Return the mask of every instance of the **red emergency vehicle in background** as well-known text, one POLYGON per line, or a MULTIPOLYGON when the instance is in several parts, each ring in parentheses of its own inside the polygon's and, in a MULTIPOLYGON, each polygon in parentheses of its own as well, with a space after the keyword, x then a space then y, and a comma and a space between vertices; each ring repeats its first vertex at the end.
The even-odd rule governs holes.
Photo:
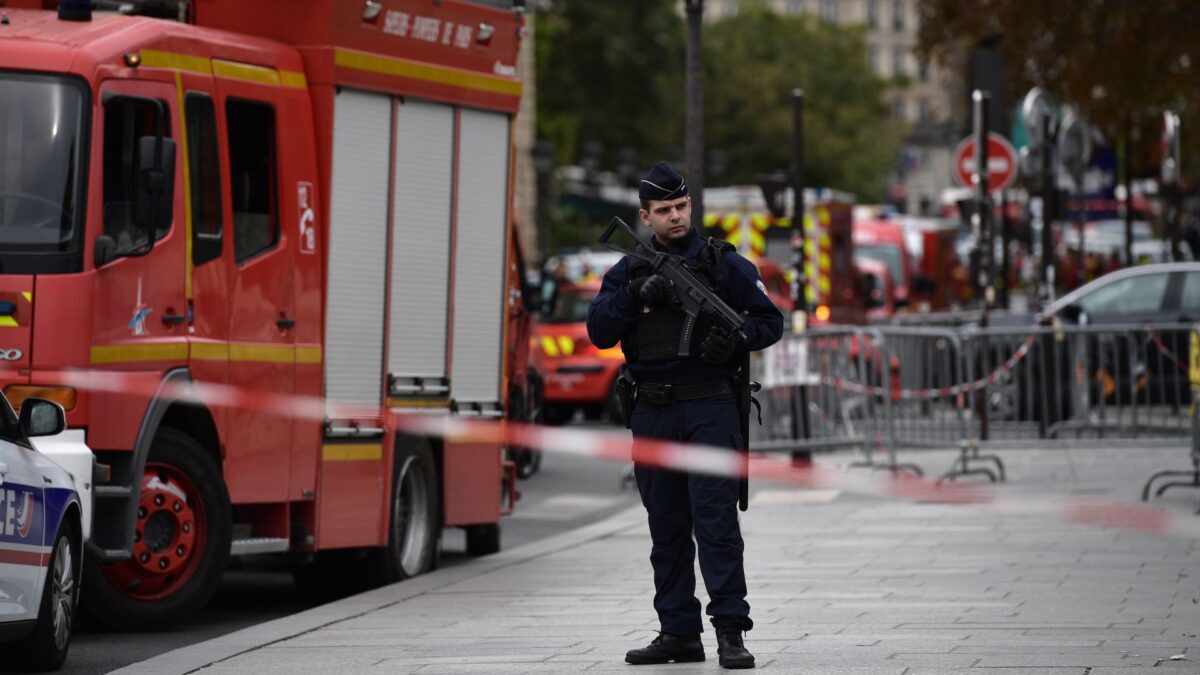
POLYGON ((606 414, 612 419, 618 419, 614 387, 618 370, 625 361, 620 345, 605 349, 595 347, 588 336, 586 322, 588 307, 599 291, 600 280, 582 280, 578 283, 569 283, 558 288, 554 304, 539 320, 531 347, 545 380, 545 421, 550 424, 561 424, 570 420, 577 410, 582 410, 586 418, 599 419, 606 414))
POLYGON ((892 304, 897 308, 907 308, 913 295, 914 265, 909 253, 905 240, 903 227, 899 224, 885 219, 858 219, 853 222, 854 253, 856 257, 878 260, 886 265, 890 273, 893 290, 892 304))
POLYGON ((212 596, 229 555, 276 552, 291 554, 301 586, 356 588, 417 575, 435 565, 443 526, 464 527, 472 554, 498 550, 504 467, 499 446, 409 436, 397 430, 398 412, 501 416, 525 374, 506 345, 521 326, 512 272, 513 123, 522 90, 516 67, 523 15, 457 0, 309 0, 202 0, 180 3, 183 21, 91 12, 86 1, 65 0, 62 14, 43 10, 43 0, 7 0, 0 26, 0 301, 0 347, 11 356, 0 367, 0 384, 14 401, 34 395, 60 400, 112 477, 96 487, 95 521, 83 586, 85 608, 114 627, 161 626, 193 615, 212 596), (256 409, 212 407, 155 396, 79 391, 64 385, 64 374, 80 368, 116 371, 152 387, 171 382, 217 383, 279 397, 295 394, 326 398, 326 420, 300 419, 256 409))

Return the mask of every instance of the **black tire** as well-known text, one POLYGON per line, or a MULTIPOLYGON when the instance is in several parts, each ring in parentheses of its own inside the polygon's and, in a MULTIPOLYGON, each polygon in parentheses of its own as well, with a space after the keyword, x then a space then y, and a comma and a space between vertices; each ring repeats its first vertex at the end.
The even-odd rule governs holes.
MULTIPOLYGON (((220 468, 215 459, 194 439, 172 428, 162 428, 157 433, 146 463, 161 465, 187 479, 193 492, 189 497, 186 511, 194 515, 198 524, 203 517, 203 534, 198 547, 194 544, 189 551, 200 551, 180 580, 161 594, 151 597, 149 593, 138 594, 145 586, 130 584, 124 591, 115 587, 113 579, 119 577, 122 570, 114 566, 135 565, 133 560, 116 563, 86 562, 84 568, 84 610, 109 628, 121 630, 142 629, 161 630, 195 616, 210 600, 221 581, 230 550, 232 531, 232 519, 230 501, 220 468)), ((141 476, 135 478, 135 484, 141 486, 141 476)), ((187 531, 180 526, 176 531, 187 531)))
POLYGON ((469 526, 464 528, 466 533, 466 547, 468 555, 475 556, 489 555, 499 552, 501 547, 501 531, 499 523, 469 526))
POLYGON ((367 578, 362 574, 366 556, 361 549, 322 551, 314 554, 311 560, 293 562, 291 569, 294 585, 301 596, 308 601, 317 604, 323 604, 368 590, 369 586, 367 578))
POLYGON ((372 581, 378 586, 413 577, 431 570, 436 564, 439 546, 441 523, 437 474, 432 448, 428 438, 399 435, 396 439, 396 445, 389 513, 389 539, 386 547, 372 551, 369 557, 372 581))
POLYGON ((79 547, 77 536, 69 527, 60 527, 51 556, 51 562, 43 588, 36 626, 33 633, 22 640, 15 652, 24 656, 25 665, 36 671, 57 671, 64 663, 69 649, 71 633, 79 596, 79 547))
POLYGON ((565 424, 573 418, 575 410, 573 406, 568 405, 550 404, 545 404, 543 411, 542 423, 548 426, 560 426, 565 424))

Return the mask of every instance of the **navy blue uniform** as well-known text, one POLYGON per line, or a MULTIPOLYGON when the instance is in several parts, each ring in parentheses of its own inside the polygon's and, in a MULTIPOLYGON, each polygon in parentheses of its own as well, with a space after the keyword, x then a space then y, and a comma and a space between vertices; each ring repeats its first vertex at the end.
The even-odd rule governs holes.
MULTIPOLYGON (((635 473, 641 497, 648 514, 652 543, 651 559, 656 590, 654 602, 663 632, 681 636, 698 635, 702 630, 699 602, 695 595, 693 531, 699 546, 700 567, 710 599, 707 610, 715 627, 729 626, 748 631, 752 626, 746 596, 742 539, 737 517, 738 479, 668 471, 635 465, 635 473)), ((743 447, 740 421, 733 395, 726 393, 698 400, 676 402, 661 406, 638 400, 630 417, 634 438, 651 438, 736 448, 743 447)), ((781 338, 784 317, 770 301, 754 265, 732 251, 722 256, 721 267, 725 300, 734 309, 745 314, 743 351, 764 349, 781 338)), ((610 348, 633 332, 643 311, 642 303, 629 292, 630 268, 628 256, 609 269, 588 312, 588 336, 597 347, 610 348)), ((743 358, 737 351, 727 362, 716 364, 694 359, 649 363, 630 362, 630 369, 637 383, 684 384, 733 379, 743 358)), ((694 265, 707 242, 692 229, 679 243, 664 248, 654 239, 654 247, 681 256, 694 265)))

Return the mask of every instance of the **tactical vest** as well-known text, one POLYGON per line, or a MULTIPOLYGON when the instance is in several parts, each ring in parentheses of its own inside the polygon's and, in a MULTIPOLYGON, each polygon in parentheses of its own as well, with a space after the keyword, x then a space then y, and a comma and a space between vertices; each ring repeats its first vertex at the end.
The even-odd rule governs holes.
MULTIPOLYGON (((633 328, 621 342, 623 352, 628 363, 650 364, 679 360, 678 351, 685 323, 685 313, 676 306, 672 305, 641 313, 633 328)), ((724 281, 722 262, 725 254, 734 250, 733 245, 710 237, 698 256, 696 263, 688 265, 706 286, 723 300, 728 302, 724 281)), ((696 322, 693 333, 689 339, 691 359, 699 358, 700 344, 710 325, 710 320, 702 315, 696 322)), ((648 263, 635 258, 629 258, 630 280, 649 276, 652 271, 648 263)))

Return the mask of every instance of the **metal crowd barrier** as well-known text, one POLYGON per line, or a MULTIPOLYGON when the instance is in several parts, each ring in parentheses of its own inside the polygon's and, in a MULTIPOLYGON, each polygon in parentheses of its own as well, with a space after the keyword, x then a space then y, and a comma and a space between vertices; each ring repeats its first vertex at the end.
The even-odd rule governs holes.
POLYGON ((1192 433, 1189 351, 1193 324, 1130 324, 1077 326, 936 327, 890 326, 828 328, 786 337, 753 361, 754 376, 762 383, 763 427, 752 426, 751 449, 758 451, 810 450, 848 446, 863 449, 863 464, 894 470, 914 469, 896 462, 896 448, 953 448, 960 451, 958 460, 944 478, 972 473, 1003 481, 1005 468, 999 456, 982 451, 1037 444, 1042 447, 1128 445, 1132 442, 1190 446, 1192 433))

